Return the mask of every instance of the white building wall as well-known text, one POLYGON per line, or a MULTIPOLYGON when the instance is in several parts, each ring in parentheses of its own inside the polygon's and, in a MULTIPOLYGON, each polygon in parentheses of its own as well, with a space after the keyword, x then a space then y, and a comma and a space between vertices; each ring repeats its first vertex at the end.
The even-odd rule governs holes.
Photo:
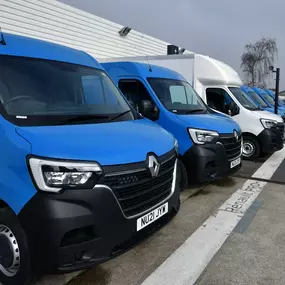
POLYGON ((0 0, 0 26, 4 32, 7 32, 36 38, 60 44, 85 51, 97 58, 106 57, 134 56, 153 55, 165 55, 167 51, 167 47, 168 43, 132 30, 126 37, 121 37, 118 32, 123 26, 70 6, 55 0, 0 0))

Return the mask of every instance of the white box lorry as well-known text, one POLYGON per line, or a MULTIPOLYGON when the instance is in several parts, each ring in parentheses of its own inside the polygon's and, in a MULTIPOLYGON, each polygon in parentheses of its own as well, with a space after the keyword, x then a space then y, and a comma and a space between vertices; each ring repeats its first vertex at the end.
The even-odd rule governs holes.
POLYGON ((150 65, 156 65, 168 68, 181 74, 194 88, 199 95, 207 104, 211 109, 230 115, 241 127, 243 134, 243 157, 246 159, 255 159, 262 153, 270 153, 283 148, 284 124, 281 117, 266 111, 260 110, 252 100, 241 90, 242 82, 237 72, 228 65, 222 62, 207 56, 193 53, 185 55, 168 55, 144 57, 104 58, 99 60, 102 62, 142 62, 150 65))

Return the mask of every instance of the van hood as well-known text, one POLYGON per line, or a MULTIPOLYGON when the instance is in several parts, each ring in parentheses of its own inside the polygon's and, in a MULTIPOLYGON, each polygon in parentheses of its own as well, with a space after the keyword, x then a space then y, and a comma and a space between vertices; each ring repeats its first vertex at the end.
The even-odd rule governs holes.
POLYGON ((255 115, 257 117, 261 119, 262 118, 267 119, 274 120, 278 122, 283 122, 283 119, 279 116, 281 115, 277 115, 273 113, 269 112, 265 110, 262 110, 258 111, 251 111, 251 113, 255 115))
POLYGON ((174 148, 174 137, 156 124, 146 119, 140 119, 142 120, 96 124, 53 126, 17 127, 16 132, 31 143, 32 155, 52 158, 78 160, 96 161, 103 165, 109 165, 124 164, 145 161, 148 153, 153 152, 159 157, 174 148))
POLYGON ((229 117, 223 116, 219 114, 215 115, 216 114, 198 114, 196 115, 176 115, 179 119, 186 123, 187 127, 195 128, 200 129, 217 131, 221 134, 226 134, 233 133, 234 130, 239 131, 240 131, 240 128, 238 124, 229 117))
MULTIPOLYGON (((285 110, 279 107, 278 108, 278 115, 283 116, 285 112, 285 110)), ((274 107, 268 107, 264 108, 264 110, 269 112, 274 113, 275 109, 274 111, 274 107)))

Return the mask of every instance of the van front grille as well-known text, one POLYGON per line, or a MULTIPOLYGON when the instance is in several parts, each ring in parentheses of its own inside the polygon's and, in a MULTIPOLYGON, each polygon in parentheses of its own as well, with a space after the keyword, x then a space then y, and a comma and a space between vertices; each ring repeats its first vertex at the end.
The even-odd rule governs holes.
POLYGON ((240 134, 236 137, 232 134, 226 134, 224 135, 220 135, 219 142, 220 143, 224 146, 225 149, 229 160, 232 160, 238 157, 241 153, 241 149, 242 135, 240 134))
POLYGON ((125 166, 123 171, 117 171, 116 166, 108 167, 108 171, 105 175, 101 183, 110 187, 113 191, 120 204, 121 207, 126 217, 134 216, 146 211, 166 199, 171 194, 174 169, 176 160, 176 154, 174 150, 160 157, 156 157, 160 165, 159 173, 156 177, 152 177, 146 162, 142 162, 125 166))

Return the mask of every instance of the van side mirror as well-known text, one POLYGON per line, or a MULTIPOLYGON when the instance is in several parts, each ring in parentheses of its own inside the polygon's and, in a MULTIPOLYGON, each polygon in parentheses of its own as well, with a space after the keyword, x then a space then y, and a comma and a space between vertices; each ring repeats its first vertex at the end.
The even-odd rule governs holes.
POLYGON ((230 111, 230 115, 233 116, 238 115, 240 111, 240 109, 238 105, 233 102, 232 101, 233 105, 232 103, 229 109, 230 111))
POLYGON ((152 102, 148 100, 143 100, 142 99, 140 108, 140 113, 145 117, 153 121, 158 120, 159 116, 159 111, 157 107, 157 106, 154 105, 153 102, 152 102))

